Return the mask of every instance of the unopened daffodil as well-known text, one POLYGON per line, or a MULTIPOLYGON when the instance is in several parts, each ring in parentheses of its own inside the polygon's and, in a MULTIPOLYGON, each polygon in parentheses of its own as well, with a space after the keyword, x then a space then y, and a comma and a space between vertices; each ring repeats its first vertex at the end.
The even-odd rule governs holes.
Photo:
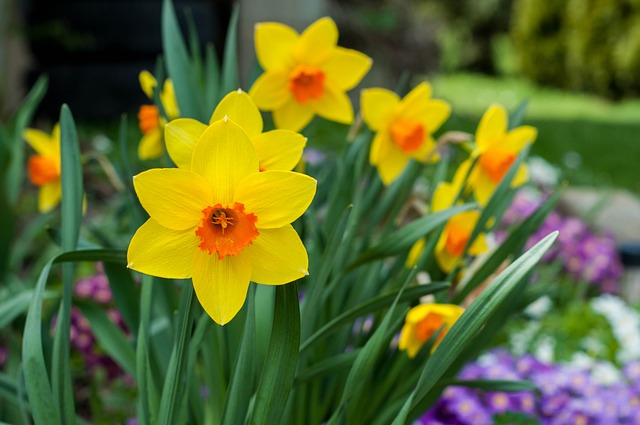
POLYGON ((437 304, 421 304, 411 309, 407 314, 404 325, 401 331, 399 343, 399 350, 406 350, 408 358, 414 358, 422 347, 436 332, 440 332, 432 348, 433 352, 447 332, 464 311, 461 306, 449 304, 437 304))
POLYGON ((431 86, 425 82, 416 87, 402 99, 392 91, 380 88, 362 90, 361 105, 364 120, 371 130, 376 132, 370 151, 370 163, 377 167, 381 179, 386 186, 398 178, 411 159, 423 162, 437 160, 439 156, 435 150, 436 144, 433 135, 450 115, 451 108, 447 103, 441 100, 431 98, 431 86))
POLYGON ((197 299, 212 319, 221 325, 230 321, 245 303, 249 282, 273 285, 285 284, 308 274, 308 258, 305 248, 291 223, 304 213, 315 195, 316 181, 305 175, 289 171, 259 171, 258 155, 244 130, 230 119, 220 119, 205 128, 194 147, 190 168, 151 169, 134 177, 134 187, 141 203, 151 217, 134 234, 128 249, 128 267, 143 273, 166 278, 192 278, 197 299))
POLYGON ((354 116, 352 104, 346 92, 358 84, 371 67, 372 59, 357 51, 337 46, 338 30, 335 22, 326 16, 316 21, 300 34, 288 26, 274 22, 258 23, 255 28, 255 44, 257 60, 265 72, 256 79, 249 93, 260 110, 272 111, 275 127, 297 131, 303 129, 315 115, 340 123, 351 124, 354 116))

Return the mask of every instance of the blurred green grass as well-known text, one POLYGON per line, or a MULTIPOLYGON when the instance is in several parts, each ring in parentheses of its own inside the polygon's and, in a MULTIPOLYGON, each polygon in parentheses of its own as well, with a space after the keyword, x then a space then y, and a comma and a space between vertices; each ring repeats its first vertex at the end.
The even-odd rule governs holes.
POLYGON ((431 80, 434 88, 434 96, 445 99, 453 105, 453 115, 445 126, 446 130, 459 130, 473 133, 482 114, 491 103, 499 103, 512 110, 525 98, 530 99, 524 123, 538 127, 539 135, 531 154, 540 156, 561 168, 570 184, 606 187, 623 187, 640 194, 640 100, 631 100, 615 103, 594 96, 538 87, 521 79, 513 78, 495 78, 471 74, 440 75, 431 80))

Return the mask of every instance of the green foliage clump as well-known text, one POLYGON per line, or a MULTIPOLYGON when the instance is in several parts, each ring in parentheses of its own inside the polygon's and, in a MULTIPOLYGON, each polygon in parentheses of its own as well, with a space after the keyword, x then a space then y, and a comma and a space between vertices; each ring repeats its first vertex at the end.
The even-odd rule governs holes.
POLYGON ((511 31, 516 51, 519 57, 521 73, 539 83, 594 93, 613 98, 640 93, 640 2, 632 0, 516 0, 514 4, 511 31))

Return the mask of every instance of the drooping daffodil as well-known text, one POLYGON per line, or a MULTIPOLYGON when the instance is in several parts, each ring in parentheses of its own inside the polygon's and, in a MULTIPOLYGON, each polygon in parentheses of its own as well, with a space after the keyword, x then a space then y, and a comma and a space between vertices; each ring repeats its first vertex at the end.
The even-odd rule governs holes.
POLYGON ((38 202, 38 210, 42 213, 49 212, 59 204, 62 195, 61 186, 61 167, 60 144, 60 127, 58 123, 53 128, 51 136, 37 129, 26 129, 23 133, 23 137, 27 143, 37 152, 29 157, 27 165, 27 174, 32 184, 39 187, 38 202))
POLYGON ((362 91, 361 100, 361 106, 364 121, 376 134, 373 140, 370 152, 370 163, 377 167, 381 179, 386 186, 398 178, 411 159, 422 162, 438 160, 439 156, 436 150, 436 143, 433 137, 433 133, 438 130, 450 115, 451 107, 442 100, 431 98, 431 86, 425 82, 417 86, 402 99, 392 91, 380 88, 366 89, 362 91))
POLYGON ((354 120, 353 106, 346 92, 354 88, 369 70, 372 62, 369 57, 358 51, 337 46, 338 36, 337 26, 331 18, 326 17, 318 20, 312 24, 299 35, 292 27, 273 22, 257 23, 254 37, 257 59, 264 71, 256 80, 249 93, 260 110, 272 111, 275 127, 297 131, 303 129, 316 115, 332 121, 349 124, 354 120))
MULTIPOLYGON (((248 136, 258 156, 260 170, 292 170, 300 161, 307 139, 300 134, 289 130, 277 129, 262 133, 263 121, 259 110, 247 93, 239 89, 227 94, 217 106, 210 119, 210 124, 226 117, 240 126, 248 136)), ((208 126, 194 119, 181 118, 171 121, 165 128, 165 138, 169 155, 179 168, 190 168, 194 148, 197 142, 208 126)))
POLYGON ((134 187, 141 203, 151 217, 135 232, 128 249, 128 267, 143 273, 166 278, 192 279, 196 295, 200 303, 213 320, 222 325, 230 321, 244 304, 250 282, 272 285, 284 284, 308 275, 308 257, 304 246, 291 223, 304 213, 314 197, 317 182, 309 176, 289 171, 260 171, 257 153, 245 131, 230 119, 221 119, 206 127, 194 147, 190 168, 151 169, 134 177, 134 187))
MULTIPOLYGON (((138 155, 140 159, 145 160, 157 158, 161 157, 164 152, 163 139, 163 131, 166 121, 161 115, 157 105, 142 105, 139 110, 138 114, 139 126, 143 136, 138 145, 138 155)), ((176 99, 172 81, 168 78, 164 83, 163 87, 159 94, 160 102, 168 119, 171 120, 178 118, 180 114, 176 99)), ((145 70, 139 73, 139 81, 142 89, 149 99, 153 100, 153 92, 157 84, 155 77, 149 72, 145 70)))
POLYGON ((458 305, 448 304, 440 304, 433 303, 429 304, 421 304, 412 308, 406 315, 405 322, 400 334, 399 345, 399 350, 405 350, 409 358, 414 358, 426 342, 438 331, 440 332, 432 348, 433 351, 456 321, 463 313, 464 309, 458 305))
MULTIPOLYGON (((525 147, 534 142, 537 136, 537 131, 533 126, 523 125, 508 131, 508 115, 506 110, 503 106, 495 104, 490 106, 481 119, 475 134, 475 142, 476 146, 469 159, 462 163, 460 167, 470 167, 473 160, 477 157, 477 161, 469 176, 469 185, 473 192, 475 199, 481 206, 485 206, 496 188, 500 183, 511 166, 516 160, 519 154, 525 147)), ((527 165, 523 163, 518 169, 514 178, 511 183, 511 187, 519 187, 527 181, 527 165)))

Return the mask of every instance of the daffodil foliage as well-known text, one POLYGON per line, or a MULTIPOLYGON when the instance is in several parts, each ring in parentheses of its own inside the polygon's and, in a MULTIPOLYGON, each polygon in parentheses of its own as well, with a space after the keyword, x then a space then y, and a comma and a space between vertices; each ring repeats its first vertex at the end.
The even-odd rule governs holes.
MULTIPOLYGON (((40 424, 119 423, 128 418, 140 424, 332 424, 368 425, 409 424, 427 409, 463 364, 477 354, 529 295, 529 273, 555 238, 553 234, 524 254, 525 242, 554 204, 557 194, 496 245, 491 235, 518 188, 527 183, 526 154, 537 135, 534 128, 520 124, 524 106, 510 113, 501 105, 489 105, 474 135, 441 131, 452 112, 449 103, 433 97, 430 83, 421 80, 389 90, 370 86, 360 92, 360 110, 354 110, 348 93, 365 84, 372 61, 366 54, 339 46, 338 26, 330 17, 321 18, 299 33, 283 23, 266 22, 255 25, 256 59, 261 68, 255 80, 238 87, 235 10, 221 68, 211 48, 202 55, 196 40, 185 43, 171 0, 164 0, 162 26, 165 53, 155 72, 141 71, 140 84, 150 103, 139 108, 138 123, 142 134, 129 139, 128 120, 122 120, 116 155, 104 155, 79 142, 69 107, 63 107, 59 125, 46 131, 27 129, 23 113, 12 137, 19 144, 10 175, 26 179, 24 198, 34 197, 31 215, 50 227, 51 249, 29 248, 31 230, 19 241, 12 235, 5 244, 12 252, 9 297, 0 292, 0 330, 12 344, 5 371, 0 373, 0 422, 40 424), (126 403, 107 405, 110 396, 87 402, 87 382, 107 395, 128 388, 126 403), (88 264, 99 262, 94 283, 73 284, 73 278, 86 277, 88 264), (107 357, 112 368, 95 380, 96 355, 107 357), (113 376, 125 377, 126 385, 111 387, 113 376), (21 157, 24 141, 29 145, 29 158, 21 157), (26 274, 27 264, 42 267, 26 274), (62 263, 62 282, 58 279, 57 266, 62 263), (451 161, 465 155, 460 165, 451 161)), ((5 208, 11 211, 18 205, 14 187, 5 208)), ((35 100, 25 103, 32 112, 35 100)))

